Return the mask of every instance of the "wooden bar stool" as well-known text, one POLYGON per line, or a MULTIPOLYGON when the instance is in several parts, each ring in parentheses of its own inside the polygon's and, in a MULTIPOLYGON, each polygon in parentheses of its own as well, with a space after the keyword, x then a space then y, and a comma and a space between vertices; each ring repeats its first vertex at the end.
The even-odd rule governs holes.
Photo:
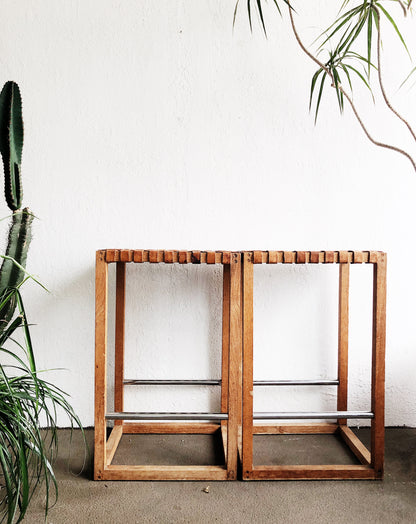
POLYGON ((96 299, 95 372, 95 436, 94 479, 100 480, 236 480, 237 471, 238 427, 241 422, 241 260, 241 254, 228 252, 147 250, 113 250, 107 249, 96 252, 96 299), (222 380, 124 380, 124 337, 126 270, 126 263, 146 263, 223 264, 222 357, 222 380), (111 464, 123 434, 211 434, 221 431, 225 461, 225 465, 195 466, 121 465, 111 464), (156 384, 180 385, 221 385, 221 413, 152 413, 124 412, 123 395, 125 385, 156 384), (116 264, 115 372, 114 397, 114 413, 107 411, 107 313, 108 291, 108 266, 111 262, 116 264), (107 420, 114 420, 114 426, 107 441, 107 420))
POLYGON ((383 478, 384 460, 384 413, 386 286, 386 254, 381 252, 333 252, 329 251, 313 252, 252 251, 243 253, 243 389, 242 462, 243 480, 289 479, 379 479, 383 478), (338 345, 338 380, 271 381, 253 382, 253 265, 262 263, 271 264, 335 264, 339 264, 339 312, 338 345), (362 263, 373 264, 373 329, 371 395, 371 412, 353 412, 347 410, 348 376, 348 343, 349 273, 350 265, 362 263), (325 434, 338 433, 359 461, 360 465, 253 465, 253 434, 311 434, 325 434), (255 386, 274 386, 277 385, 337 385, 337 411, 322 413, 253 413, 253 390, 255 386), (347 425, 347 418, 371 419, 371 452, 366 448, 347 425), (337 419, 336 423, 295 424, 259 425, 253 421, 276 420, 312 420, 314 419, 337 419))

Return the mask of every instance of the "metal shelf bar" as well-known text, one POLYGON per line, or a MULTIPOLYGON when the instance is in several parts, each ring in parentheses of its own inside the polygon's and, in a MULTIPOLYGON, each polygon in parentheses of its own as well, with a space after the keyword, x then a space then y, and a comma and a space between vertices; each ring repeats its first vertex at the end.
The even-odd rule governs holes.
POLYGON ((211 380, 176 380, 154 379, 125 379, 123 382, 124 385, 149 385, 153 386, 162 385, 180 385, 191 386, 195 385, 208 386, 217 386, 221 385, 221 380, 217 380, 213 379, 211 380))
POLYGON ((339 385, 339 380, 332 380, 318 379, 316 380, 273 380, 253 381, 253 386, 335 386, 339 385))
POLYGON ((279 419, 328 419, 350 418, 359 419, 370 419, 374 418, 374 413, 370 412, 348 411, 333 411, 331 412, 275 412, 277 413, 269 412, 257 412, 253 413, 253 420, 279 419))
POLYGON ((228 414, 224 413, 206 413, 184 412, 176 412, 172 413, 166 412, 115 412, 111 413, 107 413, 104 417, 108 420, 191 420, 228 420, 228 414))

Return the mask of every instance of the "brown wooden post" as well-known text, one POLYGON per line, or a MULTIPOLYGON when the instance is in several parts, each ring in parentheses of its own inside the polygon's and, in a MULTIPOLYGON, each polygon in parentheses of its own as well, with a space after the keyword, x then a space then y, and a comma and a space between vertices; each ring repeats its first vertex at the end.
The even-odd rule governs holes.
POLYGON ((229 358, 228 410, 227 447, 227 478, 230 480, 236 479, 237 474, 238 446, 238 423, 241 412, 241 406, 239 403, 239 388, 241 388, 241 315, 240 307, 241 297, 241 257, 240 253, 232 253, 230 269, 230 329, 229 358))
MULTIPOLYGON (((221 413, 228 413, 228 380, 229 358, 230 330, 230 264, 223 264, 223 296, 222 319, 222 348, 221 393, 221 413)), ((227 426, 227 421, 222 421, 222 426, 227 426)))
MULTIPOLYGON (((338 322, 338 378, 339 382, 337 394, 337 411, 347 411, 348 407, 348 341, 349 319, 349 281, 350 265, 347 263, 339 263, 339 299, 338 322)), ((338 424, 343 425, 347 425, 347 419, 338 419, 338 424)))
POLYGON ((386 271, 387 257, 385 253, 379 253, 377 262, 374 266, 373 289, 373 332, 372 355, 372 411, 374 415, 371 426, 371 465, 374 469, 377 478, 383 478, 384 470, 384 441, 385 425, 384 421, 385 397, 385 348, 386 326, 386 271))
MULTIPOLYGON (((115 379, 114 404, 114 410, 117 412, 124 412, 124 350, 125 328, 125 315, 126 263, 122 262, 116 262, 116 305, 115 328, 115 360, 114 364, 115 370, 114 381, 115 379)), ((114 425, 123 425, 123 420, 116 420, 114 425)))
POLYGON ((108 266, 105 259, 106 252, 104 250, 96 252, 96 277, 95 294, 96 298, 95 321, 95 442, 94 465, 94 479, 99 480, 103 478, 104 469, 106 465, 106 421, 105 417, 107 400, 106 376, 107 360, 107 334, 108 270, 108 266))
POLYGON ((243 400, 242 449, 242 470, 244 479, 249 479, 253 468, 253 252, 245 252, 243 255, 243 377, 242 392, 243 400))

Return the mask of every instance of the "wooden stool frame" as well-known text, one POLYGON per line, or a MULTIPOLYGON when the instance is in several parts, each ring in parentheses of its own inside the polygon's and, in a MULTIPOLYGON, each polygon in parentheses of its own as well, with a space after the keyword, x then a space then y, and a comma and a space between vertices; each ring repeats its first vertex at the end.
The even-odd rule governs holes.
POLYGON ((386 294, 386 254, 381 252, 350 252, 344 251, 300 252, 255 251, 243 253, 243 379, 242 474, 244 480, 293 479, 383 479, 384 461, 384 411, 386 294), (258 414, 255 419, 290 419, 337 418, 337 423, 257 425, 253 421, 253 358, 253 266, 262 263, 272 264, 283 263, 309 264, 307 263, 339 264, 339 298, 337 412, 329 413, 325 416, 316 417, 312 414, 290 413, 282 414, 258 414), (371 418, 371 453, 361 442, 347 425, 347 418, 357 418, 361 413, 347 412, 348 374, 348 344, 349 272, 350 264, 367 263, 373 264, 373 331, 372 354, 371 403, 371 414, 363 414, 362 418, 371 418), (361 464, 357 465, 267 465, 253 466, 253 434, 333 434, 339 434, 361 464))
POLYGON ((227 252, 117 250, 101 250, 96 252, 96 313, 95 336, 95 430, 94 480, 232 480, 237 478, 238 430, 241 425, 241 342, 242 329, 241 322, 241 254, 227 252), (149 413, 149 420, 141 414, 123 413, 124 369, 124 339, 126 263, 140 263, 223 264, 223 304, 221 402, 221 414, 174 414, 168 419, 165 414, 149 413), (123 434, 212 434, 221 431, 225 460, 225 465, 199 466, 116 465, 112 461, 123 434), (108 266, 111 262, 116 264, 115 368, 114 405, 116 413, 112 415, 107 413, 107 354, 108 266), (196 416, 195 420, 210 419, 208 415, 218 415, 214 422, 182 422, 189 419, 183 415, 196 416), (115 424, 107 441, 107 419, 115 419, 115 424), (137 420, 132 423, 125 420, 137 420), (171 423, 164 420, 176 420, 171 423))

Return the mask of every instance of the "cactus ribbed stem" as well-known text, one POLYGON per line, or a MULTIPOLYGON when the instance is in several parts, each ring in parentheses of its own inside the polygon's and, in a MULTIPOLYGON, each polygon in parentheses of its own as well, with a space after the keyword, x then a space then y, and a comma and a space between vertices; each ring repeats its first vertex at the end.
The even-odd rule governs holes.
POLYGON ((23 196, 21 177, 21 163, 23 143, 23 131, 22 104, 19 86, 14 81, 8 81, 4 86, 0 94, 0 152, 3 159, 3 163, 5 179, 5 195, 8 206, 13 211, 20 209, 23 196))
MULTIPOLYGON (((13 261, 16 261, 20 266, 25 267, 29 248, 32 236, 31 228, 34 216, 27 207, 24 210, 15 212, 12 217, 12 222, 9 231, 8 244, 6 252, 6 256, 11 258, 4 259, 0 269, 0 301, 1 303, 10 291, 17 288, 21 283, 25 277, 25 272, 13 261)), ((6 327, 12 318, 16 308, 16 302, 13 296, 0 310, 0 332, 6 327)))

